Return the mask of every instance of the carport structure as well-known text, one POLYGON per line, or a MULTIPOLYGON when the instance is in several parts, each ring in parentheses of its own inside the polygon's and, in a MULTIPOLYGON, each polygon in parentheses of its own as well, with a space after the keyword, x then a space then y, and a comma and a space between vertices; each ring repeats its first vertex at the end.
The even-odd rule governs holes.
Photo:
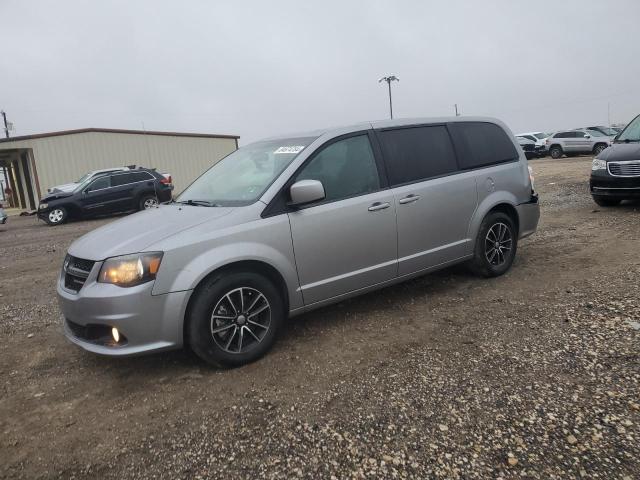
POLYGON ((5 183, 12 189, 12 195, 4 202, 23 210, 36 210, 40 201, 47 193, 47 189, 55 186, 75 182, 89 171, 133 165, 156 169, 160 172, 170 174, 177 194, 207 169, 224 157, 238 148, 238 136, 201 133, 188 133, 91 128, 47 133, 0 139, 0 167, 4 167, 5 183))
POLYGON ((0 147, 0 167, 2 171, 4 183, 13 191, 12 195, 6 199, 7 205, 25 210, 35 210, 40 196, 40 189, 32 148, 9 148, 5 149, 0 147))

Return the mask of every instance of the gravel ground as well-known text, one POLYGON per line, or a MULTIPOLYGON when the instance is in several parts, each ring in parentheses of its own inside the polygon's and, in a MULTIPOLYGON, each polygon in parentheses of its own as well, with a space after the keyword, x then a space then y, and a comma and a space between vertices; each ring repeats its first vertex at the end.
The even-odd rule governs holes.
POLYGON ((53 286, 67 246, 79 235, 111 220, 90 221, 49 228, 31 218, 12 218, 0 231, 0 330, 4 343, 0 355, 0 477, 7 478, 498 478, 569 478, 640 479, 640 256, 640 203, 605 210, 592 203, 587 191, 590 158, 531 161, 543 203, 539 233, 521 242, 514 268, 500 279, 476 279, 459 266, 308 314, 291 321, 274 351, 257 363, 235 370, 215 370, 202 365, 190 352, 174 352, 133 359, 99 358, 68 344, 62 336, 53 286))

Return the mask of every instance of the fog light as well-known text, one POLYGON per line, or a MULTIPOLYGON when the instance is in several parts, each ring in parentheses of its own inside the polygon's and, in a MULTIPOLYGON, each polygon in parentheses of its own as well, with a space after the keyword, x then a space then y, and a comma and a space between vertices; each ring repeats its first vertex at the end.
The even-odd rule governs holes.
POLYGON ((118 343, 120 339, 120 335, 118 329, 114 327, 113 326, 111 333, 112 331, 112 336, 116 344, 117 343, 118 343))

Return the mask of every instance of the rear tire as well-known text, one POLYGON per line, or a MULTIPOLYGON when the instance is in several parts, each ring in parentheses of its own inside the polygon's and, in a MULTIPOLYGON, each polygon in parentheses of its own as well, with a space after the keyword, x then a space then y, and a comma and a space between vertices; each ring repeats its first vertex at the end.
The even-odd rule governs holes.
POLYGON ((286 313, 281 293, 271 281, 261 275, 252 272, 230 271, 220 273, 206 280, 198 289, 187 319, 187 330, 188 342, 195 353, 205 362, 217 366, 236 367, 255 361, 268 352, 275 342, 280 328, 284 322, 286 313))
POLYGON ((157 207, 159 202, 156 196, 150 194, 146 194, 141 197, 139 204, 139 211, 146 210, 157 207))
POLYGON ((514 260, 517 249, 517 237, 518 233, 513 220, 510 216, 502 212, 490 212, 483 221, 477 235, 474 252, 474 257, 469 264, 470 269, 477 275, 485 277, 495 277, 506 273, 510 268, 514 260))
POLYGON ((554 159, 558 159, 562 157, 563 153, 563 151, 561 147, 557 145, 555 145, 550 148, 549 152, 552 158, 554 159))
POLYGON ((612 207, 617 206, 623 201, 620 199, 615 199, 598 196, 592 196, 593 199, 596 204, 603 207, 612 207))
POLYGON ((45 219, 46 223, 51 226, 55 226, 64 223, 68 219, 68 214, 67 210, 63 207, 55 207, 46 215, 45 219))

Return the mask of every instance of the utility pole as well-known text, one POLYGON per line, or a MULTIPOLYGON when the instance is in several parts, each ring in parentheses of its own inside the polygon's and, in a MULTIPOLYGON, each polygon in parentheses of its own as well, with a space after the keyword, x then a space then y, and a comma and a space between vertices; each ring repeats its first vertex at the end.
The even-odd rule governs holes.
POLYGON ((399 79, 394 75, 389 75, 391 76, 386 76, 379 79, 379 83, 383 82, 383 81, 387 83, 388 85, 389 104, 390 110, 390 118, 393 119, 392 97, 391 92, 391 82, 394 81, 399 81, 399 79))
POLYGON ((456 104, 454 104, 455 114, 456 117, 461 115, 459 113, 458 110, 458 105, 456 104))
POLYGON ((2 111, 0 111, 1 116, 2 115, 4 123, 4 129, 6 138, 9 138, 9 129, 6 116, 6 112, 2 111))

